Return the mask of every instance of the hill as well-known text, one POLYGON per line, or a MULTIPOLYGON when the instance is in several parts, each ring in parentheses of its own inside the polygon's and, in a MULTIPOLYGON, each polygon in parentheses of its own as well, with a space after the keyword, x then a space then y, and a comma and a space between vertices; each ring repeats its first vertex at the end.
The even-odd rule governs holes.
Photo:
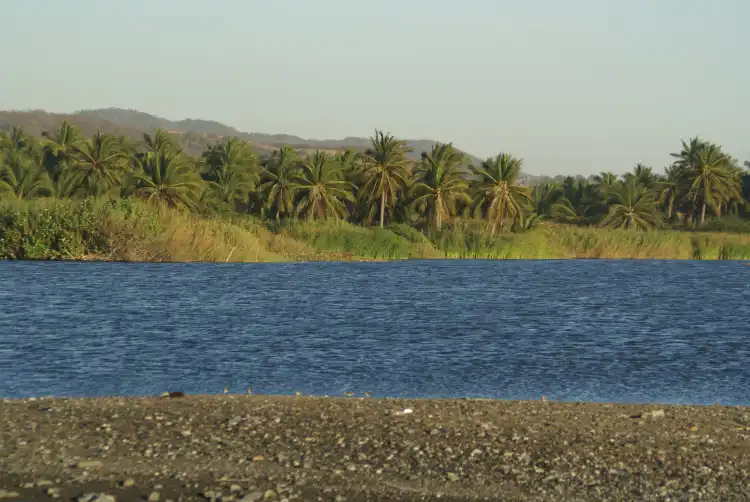
MULTIPOLYGON (((56 129, 62 121, 66 120, 80 128, 87 135, 92 135, 98 130, 106 133, 127 137, 138 140, 142 139, 144 133, 151 132, 158 128, 180 136, 180 140, 190 154, 199 155, 209 145, 225 137, 236 137, 249 141, 260 155, 265 155, 282 146, 289 145, 301 151, 319 150, 340 151, 350 148, 361 152, 369 146, 369 139, 361 137, 348 137, 341 139, 308 139, 286 134, 251 133, 240 131, 233 127, 212 120, 188 119, 174 121, 136 110, 112 108, 82 110, 69 114, 59 114, 49 113, 43 110, 17 111, 0 111, 0 131, 9 130, 14 126, 20 126, 29 133, 39 136, 44 132, 56 129)), ((413 151, 410 156, 415 159, 419 158, 422 151, 430 151, 436 141, 427 139, 409 139, 408 144, 413 151)), ((537 177, 523 174, 520 181, 525 184, 533 183, 537 177)), ((483 160, 467 153, 473 164, 478 165, 483 160)))

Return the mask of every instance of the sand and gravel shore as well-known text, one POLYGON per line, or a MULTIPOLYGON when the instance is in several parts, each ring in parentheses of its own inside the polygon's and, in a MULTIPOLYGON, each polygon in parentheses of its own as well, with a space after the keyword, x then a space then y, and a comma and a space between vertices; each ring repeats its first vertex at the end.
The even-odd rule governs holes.
POLYGON ((293 501, 562 500, 750 500, 750 408, 714 406, 706 407, 472 400, 414 400, 221 395, 168 398, 129 398, 0 400, 0 498, 7 500, 83 500, 104 502, 135 500, 293 501))

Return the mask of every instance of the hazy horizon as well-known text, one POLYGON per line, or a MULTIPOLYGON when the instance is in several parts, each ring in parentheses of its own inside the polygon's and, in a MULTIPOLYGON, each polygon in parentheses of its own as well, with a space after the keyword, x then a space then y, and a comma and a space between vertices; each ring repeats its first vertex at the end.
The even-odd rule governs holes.
POLYGON ((741 64, 750 44, 743 30, 750 3, 726 0, 714 7, 692 0, 633 1, 614 4, 593 0, 509 2, 502 0, 469 0, 458 4, 416 0, 385 0, 368 4, 334 0, 269 2, 173 0, 108 3, 80 0, 56 3, 43 0, 13 1, 0 20, 0 38, 7 49, 0 54, 0 109, 39 109, 66 114, 82 109, 117 107, 136 110, 174 120, 189 118, 215 120, 243 131, 326 139, 371 135, 375 127, 405 138, 447 141, 480 158, 506 151, 525 159, 525 171, 531 174, 589 174, 609 170, 622 173, 642 161, 660 172, 682 140, 699 135, 723 145, 727 152, 741 160, 750 160, 750 123, 744 116, 750 105, 750 71, 741 64))

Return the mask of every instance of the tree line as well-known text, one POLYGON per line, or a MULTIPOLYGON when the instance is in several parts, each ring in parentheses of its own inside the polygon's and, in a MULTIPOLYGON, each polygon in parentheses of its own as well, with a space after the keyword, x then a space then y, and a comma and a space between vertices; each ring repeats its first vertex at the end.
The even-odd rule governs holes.
POLYGON ((161 130, 145 135, 142 142, 100 133, 85 138, 76 127, 64 121, 57 130, 44 133, 42 138, 31 137, 18 127, 0 135, 0 198, 32 199, 36 198, 135 197, 170 207, 205 213, 247 212, 275 221, 294 219, 343 219, 363 225, 402 223, 439 230, 446 222, 457 217, 484 221, 492 232, 527 230, 543 220, 580 225, 596 225, 645 230, 671 224, 702 226, 708 217, 728 214, 750 218, 750 163, 743 166, 714 143, 696 137, 682 143, 680 150, 672 155, 674 161, 660 174, 640 163, 622 177, 607 171, 586 179, 570 177, 529 187, 517 183, 524 160, 503 152, 475 166, 450 143, 439 143, 413 161, 406 141, 376 130, 366 151, 300 153, 286 145, 261 158, 246 141, 228 137, 208 147, 200 157, 188 156, 175 137, 161 130))

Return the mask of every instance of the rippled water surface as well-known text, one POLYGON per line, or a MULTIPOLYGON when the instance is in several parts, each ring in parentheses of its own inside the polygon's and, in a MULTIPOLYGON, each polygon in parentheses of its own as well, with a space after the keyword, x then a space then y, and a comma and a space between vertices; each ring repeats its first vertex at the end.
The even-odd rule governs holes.
POLYGON ((68 395, 73 396, 155 394, 172 389, 190 393, 243 392, 250 386, 256 393, 305 393, 339 395, 346 391, 372 391, 375 396, 476 397, 571 400, 750 404, 750 267, 734 262, 578 261, 412 261, 389 263, 210 264, 132 264, 0 262, 0 396, 68 395))

